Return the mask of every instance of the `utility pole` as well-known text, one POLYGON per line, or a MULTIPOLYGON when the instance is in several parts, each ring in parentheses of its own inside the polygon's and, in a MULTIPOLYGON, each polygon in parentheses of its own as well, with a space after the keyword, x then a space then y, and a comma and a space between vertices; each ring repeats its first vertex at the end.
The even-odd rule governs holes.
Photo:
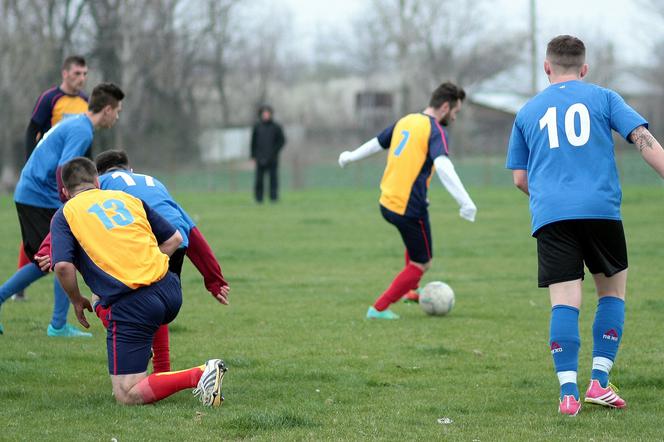
POLYGON ((538 70, 537 38, 536 17, 536 0, 530 0, 530 29, 531 63, 531 94, 534 95, 538 92, 538 83, 537 85, 538 70))

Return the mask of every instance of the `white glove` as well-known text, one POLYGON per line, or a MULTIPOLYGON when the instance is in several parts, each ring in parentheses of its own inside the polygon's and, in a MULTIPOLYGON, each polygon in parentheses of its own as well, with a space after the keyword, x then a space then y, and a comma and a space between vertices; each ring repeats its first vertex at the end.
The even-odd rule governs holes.
POLYGON ((470 222, 474 222, 477 210, 477 208, 465 189, 463 185, 455 171, 454 167, 447 156, 441 155, 434 160, 434 165, 438 175, 442 183, 450 194, 456 200, 460 207, 459 215, 470 222))
POLYGON ((351 162, 351 157, 352 155, 350 151, 345 151, 340 154, 338 161, 340 167, 343 168, 348 164, 351 162))
POLYGON ((476 221, 475 220, 476 215, 477 211, 477 207, 473 204, 475 203, 470 202, 470 203, 464 205, 460 208, 460 212, 459 213, 462 218, 472 222, 476 221))

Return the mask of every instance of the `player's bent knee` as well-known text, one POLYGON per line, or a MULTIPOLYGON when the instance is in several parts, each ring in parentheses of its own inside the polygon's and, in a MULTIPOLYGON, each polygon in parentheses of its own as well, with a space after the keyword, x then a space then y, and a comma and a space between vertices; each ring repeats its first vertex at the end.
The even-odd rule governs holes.
POLYGON ((140 395, 136 394, 132 391, 125 391, 121 389, 114 389, 114 395, 117 403, 124 405, 139 405, 144 403, 140 395))
POLYGON ((113 394, 118 403, 126 405, 136 405, 144 403, 143 397, 137 387, 139 383, 146 377, 146 373, 137 373, 139 374, 121 375, 112 375, 111 378, 113 390, 113 394))

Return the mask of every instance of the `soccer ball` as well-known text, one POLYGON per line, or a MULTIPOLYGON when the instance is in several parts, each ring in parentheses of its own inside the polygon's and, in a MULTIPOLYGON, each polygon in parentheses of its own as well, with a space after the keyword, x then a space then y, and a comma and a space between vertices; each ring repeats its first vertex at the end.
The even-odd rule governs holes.
POLYGON ((455 296, 451 287, 446 283, 439 281, 434 281, 427 284, 420 292, 419 303, 423 311, 429 315, 439 316, 443 316, 449 313, 452 309, 455 303, 455 296))

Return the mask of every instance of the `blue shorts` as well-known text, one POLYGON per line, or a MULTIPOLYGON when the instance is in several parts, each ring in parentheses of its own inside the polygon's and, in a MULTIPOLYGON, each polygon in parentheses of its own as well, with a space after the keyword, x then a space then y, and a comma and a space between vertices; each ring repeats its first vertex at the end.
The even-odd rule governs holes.
POLYGON ((106 310, 105 317, 108 321, 107 332, 107 349, 109 374, 114 375, 120 375, 141 373, 146 371, 151 355, 153 336, 159 327, 172 321, 177 315, 182 303, 182 297, 180 281, 173 273, 169 272, 161 280, 149 286, 142 287, 122 297, 106 310))
POLYGON ((424 264, 431 260, 432 256, 432 242, 430 225, 428 215, 421 218, 415 218, 403 216, 389 210, 380 205, 381 212, 385 220, 396 227, 401 235, 403 241, 408 253, 409 259, 414 262, 424 264))

